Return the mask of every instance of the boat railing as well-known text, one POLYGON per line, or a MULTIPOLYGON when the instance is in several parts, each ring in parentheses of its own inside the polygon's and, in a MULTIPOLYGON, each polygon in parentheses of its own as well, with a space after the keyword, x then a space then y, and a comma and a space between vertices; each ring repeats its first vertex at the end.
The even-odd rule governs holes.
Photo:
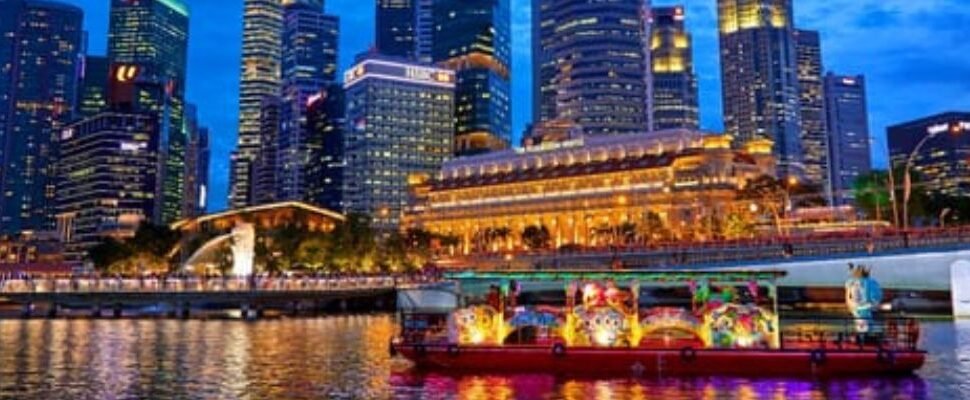
POLYGON ((813 349, 850 351, 854 350, 863 351, 878 349, 897 351, 917 351, 920 329, 918 320, 911 318, 887 316, 871 320, 851 319, 798 317, 785 319, 780 333, 781 337, 780 344, 782 349, 813 349))

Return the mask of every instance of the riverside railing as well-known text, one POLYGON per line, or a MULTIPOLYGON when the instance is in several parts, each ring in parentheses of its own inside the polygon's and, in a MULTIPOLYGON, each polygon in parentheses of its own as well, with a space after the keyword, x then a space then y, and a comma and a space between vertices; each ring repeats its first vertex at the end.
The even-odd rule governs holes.
POLYGON ((428 283, 435 281, 435 277, 420 275, 422 276, 375 276, 353 277, 286 277, 280 278, 264 277, 246 278, 242 277, 222 278, 181 277, 163 278, 76 278, 0 279, 0 294, 61 293, 222 293, 255 291, 266 292, 310 292, 388 289, 407 284, 428 283))

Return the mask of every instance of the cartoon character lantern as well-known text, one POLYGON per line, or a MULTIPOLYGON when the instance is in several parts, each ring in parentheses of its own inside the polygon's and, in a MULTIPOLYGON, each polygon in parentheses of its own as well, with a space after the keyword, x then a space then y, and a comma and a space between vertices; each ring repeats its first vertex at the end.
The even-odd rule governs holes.
POLYGON ((882 290, 878 282, 870 277, 871 269, 864 266, 857 266, 850 264, 849 270, 851 276, 845 284, 845 298, 847 307, 849 311, 856 320, 856 328, 858 332, 867 332, 869 329, 869 323, 873 317, 873 313, 882 300, 882 290))

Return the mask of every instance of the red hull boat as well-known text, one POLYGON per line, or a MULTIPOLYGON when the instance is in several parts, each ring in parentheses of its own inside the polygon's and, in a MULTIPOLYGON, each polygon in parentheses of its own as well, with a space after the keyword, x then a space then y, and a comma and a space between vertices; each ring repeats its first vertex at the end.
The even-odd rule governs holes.
POLYGON ((807 376, 830 377, 886 375, 908 375, 921 368, 925 360, 925 352, 919 351, 864 350, 779 350, 665 349, 648 349, 558 348, 554 349, 546 346, 494 346, 480 347, 448 345, 435 346, 394 344, 392 349, 410 360, 419 368, 470 372, 547 372, 561 374, 662 376, 807 376))
POLYGON ((826 377, 907 375, 923 367, 927 353, 918 349, 919 325, 915 320, 891 316, 831 320, 819 319, 793 319, 782 322, 778 315, 776 281, 785 274, 779 271, 553 271, 549 272, 470 272, 453 275, 454 287, 420 287, 399 292, 398 304, 401 309, 401 335, 391 343, 390 350, 410 360, 419 368, 456 372, 538 372, 562 374, 636 376, 807 376, 826 377), (644 285, 666 288, 688 287, 691 293, 690 307, 641 301, 644 285))

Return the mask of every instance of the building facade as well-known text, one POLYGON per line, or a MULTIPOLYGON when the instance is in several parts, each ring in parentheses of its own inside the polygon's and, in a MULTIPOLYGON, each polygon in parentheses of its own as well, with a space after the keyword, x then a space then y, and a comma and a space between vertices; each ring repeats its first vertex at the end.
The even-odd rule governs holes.
POLYGON ((109 111, 67 126, 58 137, 61 154, 58 162, 57 209, 58 230, 66 246, 67 258, 72 261, 82 261, 86 251, 106 237, 121 239, 133 237, 140 224, 147 222, 160 223, 163 214, 161 170, 165 167, 160 157, 162 150, 157 116, 153 113, 128 113, 109 111))
POLYGON ((106 56, 97 56, 85 55, 82 59, 83 63, 80 69, 81 73, 79 80, 77 111, 77 118, 89 118, 108 109, 108 94, 110 65, 106 56))
POLYGON ((263 100, 266 96, 279 96, 281 73, 283 10, 281 0, 244 0, 242 54, 240 84, 239 113, 239 124, 237 148, 232 157, 229 208, 240 208, 251 204, 252 184, 249 179, 253 174, 253 164, 261 148, 261 108, 263 100))
POLYGON ((851 204, 854 198, 853 189, 858 178, 869 173, 872 167, 870 144, 870 137, 865 78, 861 75, 855 76, 839 75, 829 72, 824 79, 825 107, 829 149, 829 168, 828 168, 830 188, 833 205, 842 205, 851 204))
POLYGON ((692 38, 686 27, 685 20, 685 10, 683 6, 674 7, 654 7, 651 12, 651 38, 650 42, 653 80, 652 102, 653 106, 653 122, 655 130, 682 129, 699 129, 698 87, 694 69, 692 53, 692 38))
POLYGON ((554 119, 565 119, 581 126, 586 135, 640 133, 651 130, 651 87, 647 19, 649 12, 649 0, 618 0, 605 2, 590 0, 533 0, 533 108, 534 122, 538 123, 554 119))
POLYGON ((0 235, 14 235, 34 231, 54 231, 54 202, 56 145, 54 139, 61 128, 74 117, 77 92, 77 79, 83 31, 82 27, 83 13, 79 8, 52 1, 6 0, 0 3, 3 10, 0 14, 0 235))
POLYGON ((511 21, 509 0, 435 0, 433 4, 433 31, 431 45, 432 62, 456 71, 455 110, 455 155, 467 155, 508 148, 511 143, 511 21))
POLYGON ((185 156, 188 137, 185 128, 185 103, 184 98, 186 81, 189 17, 189 9, 182 0, 112 0, 109 25, 108 46, 108 57, 113 69, 119 66, 135 66, 140 70, 136 79, 141 82, 154 84, 163 89, 154 92, 151 98, 135 111, 157 113, 160 126, 163 165, 162 222, 172 222, 182 215, 186 167, 185 156))
POLYGON ((386 232, 398 228, 402 214, 408 200, 408 177, 415 173, 434 174, 452 154, 454 126, 454 96, 455 74, 450 70, 402 62, 371 55, 362 58, 345 74, 344 85, 346 100, 346 126, 344 141, 345 167, 343 177, 343 201, 345 210, 372 216, 375 229, 386 232))
POLYGON ((775 171, 769 144, 750 143, 746 150, 733 149, 729 137, 688 130, 671 130, 642 134, 607 136, 590 136, 449 161, 438 174, 413 179, 413 202, 408 214, 407 225, 458 239, 460 253, 499 252, 528 249, 537 242, 528 232, 547 232, 547 248, 619 245, 617 236, 657 234, 663 229, 679 236, 693 230, 695 237, 703 237, 700 228, 711 218, 745 212, 751 204, 736 201, 738 190, 750 180, 775 171))
POLYGON ((396 57, 425 62, 430 61, 433 26, 432 17, 432 8, 435 0, 377 0, 375 32, 376 42, 375 46, 378 53, 387 56, 396 57))
POLYGON ((183 204, 183 215, 190 217, 204 214, 207 205, 208 187, 208 177, 209 159, 211 152, 209 145, 209 136, 208 129, 200 124, 197 113, 197 108, 192 104, 186 104, 186 126, 188 137, 188 142, 186 154, 186 174, 183 204))
POLYGON ((778 173, 780 177, 791 176, 801 178, 804 172, 800 133, 800 117, 798 76, 793 29, 793 17, 791 0, 718 0, 720 56, 725 133, 736 138, 739 145, 751 140, 770 140, 775 144, 774 152, 779 164, 778 173))
POLYGON ((284 5, 282 81, 280 119, 281 124, 276 147, 276 201, 303 201, 307 194, 308 143, 307 108, 311 98, 318 95, 327 85, 336 81, 337 57, 337 46, 339 27, 339 18, 323 13, 322 1, 297 1, 284 5))
POLYGON ((918 182, 922 188, 933 194, 949 196, 970 196, 970 135, 970 112, 947 112, 892 126, 887 129, 891 165, 895 168, 905 168, 911 159, 914 182, 918 182))
POLYGON ((252 163, 250 170, 250 192, 248 196, 252 205, 272 203, 276 201, 277 145, 281 125, 280 114, 282 104, 278 96, 265 96, 261 104, 260 111, 260 149, 252 163))
POLYGON ((823 80, 823 68, 821 45, 819 32, 807 30, 794 30, 795 36, 798 79, 799 87, 800 133, 804 167, 804 176, 807 181, 827 187, 831 187, 828 181, 829 174, 828 170, 829 162, 828 140, 825 112, 825 100, 823 80))
POLYGON ((309 160, 307 170, 307 195, 306 202, 321 207, 333 210, 343 210, 342 195, 344 162, 345 97, 342 86, 334 83, 329 85, 317 95, 308 101, 307 112, 308 146, 309 160))

